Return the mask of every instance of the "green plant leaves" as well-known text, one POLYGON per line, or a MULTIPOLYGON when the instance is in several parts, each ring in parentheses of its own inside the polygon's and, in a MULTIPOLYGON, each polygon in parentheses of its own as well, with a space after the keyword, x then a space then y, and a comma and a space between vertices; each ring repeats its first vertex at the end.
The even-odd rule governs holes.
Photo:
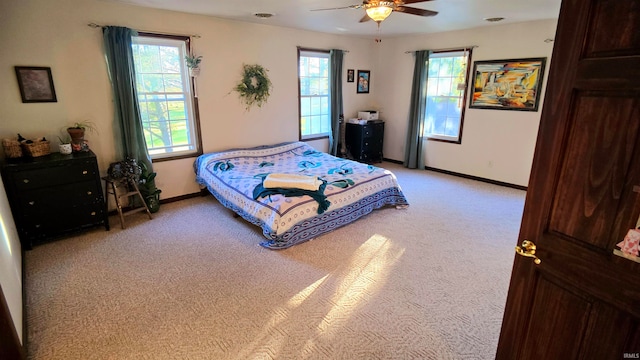
POLYGON ((243 64, 243 76, 241 81, 235 86, 234 90, 239 93, 239 96, 246 106, 246 110, 250 110, 253 105, 260 107, 266 102, 270 95, 272 84, 267 74, 268 70, 257 64, 253 65, 243 64))

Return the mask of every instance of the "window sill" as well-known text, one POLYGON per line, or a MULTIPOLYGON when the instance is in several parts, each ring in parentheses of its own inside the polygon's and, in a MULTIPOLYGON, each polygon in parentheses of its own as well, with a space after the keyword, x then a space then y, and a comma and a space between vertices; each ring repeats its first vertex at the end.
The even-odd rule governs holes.
POLYGON ((461 139, 449 139, 437 137, 424 136, 423 138, 423 142, 425 140, 441 142, 456 144, 461 144, 461 139))
POLYGON ((319 136, 309 137, 303 138, 298 141, 302 141, 305 142, 308 141, 312 141, 316 140, 329 139, 329 136, 327 135, 317 135, 319 136))
POLYGON ((197 152, 191 153, 173 156, 161 157, 153 158, 152 156, 152 163, 162 162, 190 158, 194 158, 199 156, 203 154, 202 150, 197 152))

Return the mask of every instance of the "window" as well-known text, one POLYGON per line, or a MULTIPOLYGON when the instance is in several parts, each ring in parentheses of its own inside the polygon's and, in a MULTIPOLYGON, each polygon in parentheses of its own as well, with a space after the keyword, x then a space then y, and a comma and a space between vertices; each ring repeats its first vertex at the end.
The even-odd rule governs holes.
POLYGON ((198 131, 199 126, 194 107, 196 101, 193 96, 191 80, 184 60, 187 53, 188 37, 165 36, 145 34, 133 38, 132 45, 136 76, 136 88, 146 144, 151 158, 155 160, 192 156, 200 154, 201 143, 198 131))
POLYGON ((461 143, 461 138, 466 98, 466 86, 468 82, 470 50, 461 50, 456 51, 438 52, 430 55, 428 63, 427 97, 425 109, 425 131, 424 135, 430 139, 461 143))
POLYGON ((305 140, 323 137, 328 137, 331 131, 330 113, 329 82, 329 75, 330 71, 328 51, 313 51, 300 49, 298 57, 299 77, 299 97, 300 131, 300 139, 305 140))

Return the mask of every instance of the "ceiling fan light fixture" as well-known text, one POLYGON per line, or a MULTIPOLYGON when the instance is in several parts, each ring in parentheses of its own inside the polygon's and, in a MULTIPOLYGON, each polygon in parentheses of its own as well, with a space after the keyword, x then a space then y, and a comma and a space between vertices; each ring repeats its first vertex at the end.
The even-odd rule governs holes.
POLYGON ((366 11, 367 15, 373 20, 379 23, 380 22, 386 19, 392 12, 393 11, 392 7, 381 4, 380 6, 367 8, 366 11))

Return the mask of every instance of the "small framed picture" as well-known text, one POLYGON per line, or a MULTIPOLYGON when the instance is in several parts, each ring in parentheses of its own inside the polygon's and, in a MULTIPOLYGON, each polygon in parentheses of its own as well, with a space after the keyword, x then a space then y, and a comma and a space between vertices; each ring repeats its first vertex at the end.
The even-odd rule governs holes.
POLYGON ((354 69, 348 69, 347 72, 347 82, 354 82, 354 69))
POLYGON ((370 71, 368 70, 358 70, 357 72, 358 76, 357 93, 369 93, 370 75, 370 71))
POLYGON ((48 102, 57 102, 51 71, 51 67, 33 67, 15 66, 15 70, 23 103, 48 102))

